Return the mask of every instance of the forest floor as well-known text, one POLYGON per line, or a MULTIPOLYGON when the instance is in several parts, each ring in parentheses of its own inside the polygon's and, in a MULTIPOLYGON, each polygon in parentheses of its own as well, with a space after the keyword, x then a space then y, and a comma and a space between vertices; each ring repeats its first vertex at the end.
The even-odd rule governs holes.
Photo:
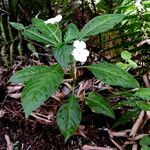
MULTIPOLYGON (((91 111, 81 100, 80 105, 82 109, 82 120, 78 129, 74 135, 65 143, 63 136, 60 133, 56 124, 56 112, 63 102, 63 97, 64 93, 63 88, 55 94, 55 96, 46 101, 37 111, 32 113, 28 119, 25 119, 23 111, 20 103, 20 99, 21 95, 22 85, 12 85, 7 81, 10 77, 15 71, 20 70, 24 66, 30 65, 28 64, 20 64, 20 62, 16 62, 11 68, 6 68, 1 65, 0 68, 0 150, 81 150, 79 149, 86 150, 132 150, 130 149, 136 150, 139 144, 139 140, 147 133, 148 133, 150 128, 149 121, 143 123, 142 119, 143 119, 145 115, 144 112, 141 112, 137 121, 136 118, 129 122, 114 129, 112 127, 116 121, 105 116, 93 113, 91 111), (134 138, 131 136, 134 135, 134 138)), ((122 114, 123 110, 119 110, 115 112, 116 114, 116 118, 119 118, 122 114)), ((43 64, 38 61, 34 61, 31 65, 36 64, 43 64)), ((87 81, 93 82, 93 80, 89 80, 87 81)), ((80 83, 84 83, 81 80, 80 83)))

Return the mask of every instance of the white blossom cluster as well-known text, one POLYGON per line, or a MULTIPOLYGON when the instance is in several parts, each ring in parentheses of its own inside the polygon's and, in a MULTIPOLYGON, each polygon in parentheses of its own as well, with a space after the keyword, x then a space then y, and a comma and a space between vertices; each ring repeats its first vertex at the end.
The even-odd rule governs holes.
POLYGON ((56 17, 48 19, 49 20, 44 21, 45 24, 55 24, 61 21, 62 19, 62 15, 57 15, 56 17))
MULTIPOLYGON (((75 60, 78 61, 82 62, 83 63, 87 61, 87 57, 89 56, 89 52, 86 48, 86 43, 83 41, 75 40, 73 44, 74 48, 71 54, 72 54, 75 60)), ((44 21, 45 24, 55 24, 61 21, 62 19, 62 15, 57 15, 56 17, 48 19, 49 20, 44 21)))
POLYGON ((87 57, 89 56, 89 52, 86 48, 86 43, 83 41, 76 40, 76 42, 75 40, 73 44, 74 48, 71 54, 72 54, 75 60, 78 61, 82 62, 83 63, 87 61, 87 57))

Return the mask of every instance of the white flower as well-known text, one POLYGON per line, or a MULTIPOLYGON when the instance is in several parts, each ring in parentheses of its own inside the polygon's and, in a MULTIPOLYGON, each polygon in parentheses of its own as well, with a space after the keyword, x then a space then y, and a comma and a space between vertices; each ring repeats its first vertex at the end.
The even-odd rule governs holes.
POLYGON ((55 18, 56 22, 60 22, 62 19, 62 15, 57 15, 55 18))
POLYGON ((48 19, 49 20, 44 21, 45 24, 55 24, 61 21, 62 19, 62 15, 57 15, 56 17, 48 19))
POLYGON ((51 18, 45 21, 43 22, 46 24, 55 24, 56 23, 55 18, 51 18))
POLYGON ((83 41, 76 40, 75 42, 74 40, 73 46, 78 49, 85 49, 86 47, 86 43, 83 41))
POLYGON ((83 41, 76 40, 75 42, 74 40, 73 46, 75 47, 72 52, 71 54, 73 55, 75 60, 78 61, 82 62, 83 63, 87 61, 87 57, 89 56, 89 52, 86 48, 86 43, 83 41))

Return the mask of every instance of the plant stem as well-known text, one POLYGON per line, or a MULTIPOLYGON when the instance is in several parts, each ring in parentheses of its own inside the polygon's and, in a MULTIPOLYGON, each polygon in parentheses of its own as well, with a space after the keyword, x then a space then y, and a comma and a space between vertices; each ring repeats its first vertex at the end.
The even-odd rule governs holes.
POLYGON ((71 72, 73 80, 72 91, 72 95, 74 95, 75 91, 76 77, 77 68, 76 67, 76 61, 73 61, 72 68, 71 67, 71 72))
POLYGON ((76 69, 85 68, 87 67, 85 66, 78 66, 80 67, 76 67, 76 69))

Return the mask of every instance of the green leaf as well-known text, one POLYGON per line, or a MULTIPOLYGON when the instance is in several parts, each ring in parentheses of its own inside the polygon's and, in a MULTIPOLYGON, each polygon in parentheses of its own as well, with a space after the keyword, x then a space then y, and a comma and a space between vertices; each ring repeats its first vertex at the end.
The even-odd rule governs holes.
POLYGON ((122 20, 125 16, 126 15, 120 14, 104 14, 106 15, 98 16, 89 21, 83 28, 80 33, 78 37, 81 39, 81 38, 86 37, 92 35, 96 35, 100 33, 104 32, 112 28, 122 20))
POLYGON ((141 150, 150 150, 150 147, 145 145, 143 145, 141 150))
POLYGON ((18 30, 24 30, 25 29, 24 25, 20 23, 10 22, 8 23, 14 28, 18 30))
POLYGON ((150 88, 141 88, 135 93, 135 97, 136 96, 143 99, 144 100, 150 100, 150 88))
POLYGON ((121 62, 117 62, 116 65, 121 68, 121 69, 126 70, 128 66, 127 64, 121 62))
POLYGON ((131 59, 132 56, 130 55, 132 54, 127 51, 123 51, 121 54, 121 57, 125 60, 127 61, 131 59))
MULTIPOLYGON (((33 74, 33 72, 30 74, 27 75, 32 76, 32 79, 28 80, 25 82, 25 86, 22 93, 21 99, 21 103, 23 107, 25 114, 26 118, 30 115, 32 111, 36 110, 38 107, 42 105, 44 101, 48 99, 58 88, 58 87, 61 83, 63 79, 64 74, 61 67, 58 65, 54 65, 51 67, 44 67, 43 65, 43 69, 36 66, 36 69, 34 73, 41 74, 39 75, 33 74), (39 69, 39 73, 38 70, 38 68, 39 69), (43 71, 43 72, 40 71, 44 70, 43 71)), ((34 67, 35 70, 35 66, 28 68, 32 70, 33 70, 32 68, 34 67)))
POLYGON ((81 120, 81 112, 80 107, 78 103, 76 98, 72 96, 71 96, 68 101, 68 102, 62 105, 58 111, 57 116, 57 124, 61 132, 64 135, 66 142, 68 138, 75 132, 79 125, 81 120))
POLYGON ((86 66, 94 75, 96 78, 107 84, 115 86, 120 86, 126 88, 134 88, 139 87, 139 83, 133 78, 134 77, 116 65, 114 65, 110 63, 104 62, 99 62, 101 63, 90 65, 91 66, 86 66))
POLYGON ((146 146, 150 145, 150 136, 147 135, 143 137, 140 141, 140 145, 142 146, 143 145, 148 145, 146 146))
POLYGON ((44 35, 51 39, 55 45, 62 42, 62 34, 60 29, 58 25, 54 24, 45 24, 43 20, 37 18, 33 18, 32 21, 32 23, 36 28, 38 30, 44 35))
POLYGON ((134 117, 137 117, 139 113, 139 111, 130 111, 126 113, 121 116, 121 118, 119 118, 113 126, 113 128, 118 127, 116 126, 122 125, 126 123, 131 119, 134 117))
POLYGON ((100 113, 110 117, 112 118, 116 118, 115 117, 114 113, 112 109, 107 102, 108 101, 105 101, 103 97, 94 93, 89 93, 88 97, 86 99, 86 104, 90 107, 92 111, 96 113, 100 113))
POLYGON ((26 38, 39 42, 40 42, 46 45, 50 44, 55 45, 55 42, 49 37, 48 36, 41 33, 36 29, 32 27, 30 28, 25 30, 23 34, 26 38))
POLYGON ((146 102, 141 101, 137 101, 135 102, 137 106, 143 110, 148 111, 150 111, 150 104, 146 102))
POLYGON ((30 80, 34 80, 36 77, 37 79, 40 78, 42 76, 44 75, 42 74, 49 72, 51 70, 53 70, 58 67, 59 69, 61 68, 57 65, 54 65, 50 67, 46 66, 36 66, 26 67, 23 69, 15 73, 9 80, 9 82, 16 83, 22 83, 26 82, 30 80))
POLYGON ((129 66, 135 69, 136 68, 139 66, 136 64, 137 63, 131 60, 128 60, 129 66))
POLYGON ((27 44, 28 49, 34 54, 32 55, 34 55, 38 58, 39 58, 38 54, 34 45, 30 42, 28 43, 27 44))
POLYGON ((66 33, 65 41, 70 41, 74 39, 76 39, 79 34, 79 31, 77 27, 72 23, 68 25, 68 31, 66 33))
POLYGON ((59 64, 63 67, 67 67, 69 64, 70 63, 73 61, 71 53, 73 49, 73 47, 69 45, 65 45, 61 46, 61 47, 57 49, 53 49, 55 59, 56 59, 59 64))

